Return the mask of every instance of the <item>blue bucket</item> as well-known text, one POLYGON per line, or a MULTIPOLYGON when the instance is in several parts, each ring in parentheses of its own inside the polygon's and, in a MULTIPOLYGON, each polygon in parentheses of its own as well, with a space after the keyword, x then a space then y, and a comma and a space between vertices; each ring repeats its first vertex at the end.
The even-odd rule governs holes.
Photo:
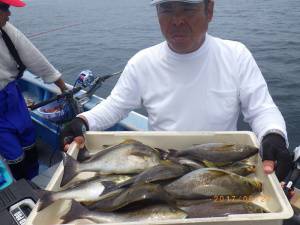
POLYGON ((0 190, 1 190, 7 187, 12 184, 13 180, 13 178, 8 168, 4 162, 3 162, 1 158, 0 159, 0 190))
POLYGON ((63 101, 56 101, 51 103, 50 103, 38 109, 39 114, 44 118, 53 122, 61 122, 70 120, 70 111, 68 105, 63 101))

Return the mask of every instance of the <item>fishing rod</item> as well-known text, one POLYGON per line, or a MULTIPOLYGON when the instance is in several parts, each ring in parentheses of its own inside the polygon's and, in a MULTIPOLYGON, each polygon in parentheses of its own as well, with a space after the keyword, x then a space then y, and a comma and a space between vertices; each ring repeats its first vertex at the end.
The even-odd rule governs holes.
MULTIPOLYGON (((41 107, 61 99, 74 100, 79 103, 81 107, 84 105, 95 92, 96 90, 102 86, 103 82, 112 77, 120 75, 123 72, 121 71, 111 74, 109 74, 101 76, 94 77, 89 70, 85 70, 87 71, 82 71, 77 79, 73 88, 51 98, 36 104, 29 106, 30 110, 34 110, 41 107), (81 91, 82 90, 85 92, 80 95, 74 97, 77 93, 81 91)), ((75 110, 77 115, 78 111, 79 110, 75 110)))
POLYGON ((46 34, 51 33, 57 31, 64 30, 69 28, 78 26, 83 25, 85 24, 83 23, 73 23, 75 24, 70 24, 59 27, 45 31, 44 31, 37 33, 31 34, 27 36, 28 38, 33 39, 37 38, 46 34))
POLYGON ((76 87, 76 88, 71 89, 73 90, 68 90, 63 93, 46 100, 43 101, 39 103, 31 105, 27 108, 30 108, 32 110, 34 110, 51 103, 60 99, 66 98, 67 97, 71 95, 73 95, 79 92, 81 89, 80 87, 76 87))

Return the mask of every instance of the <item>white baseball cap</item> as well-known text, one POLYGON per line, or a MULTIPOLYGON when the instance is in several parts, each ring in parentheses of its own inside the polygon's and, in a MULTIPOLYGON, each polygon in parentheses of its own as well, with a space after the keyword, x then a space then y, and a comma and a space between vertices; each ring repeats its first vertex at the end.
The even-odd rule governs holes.
POLYGON ((154 5, 160 4, 166 2, 175 2, 173 1, 178 2, 194 3, 200 3, 204 1, 205 0, 151 0, 151 3, 149 4, 154 5))

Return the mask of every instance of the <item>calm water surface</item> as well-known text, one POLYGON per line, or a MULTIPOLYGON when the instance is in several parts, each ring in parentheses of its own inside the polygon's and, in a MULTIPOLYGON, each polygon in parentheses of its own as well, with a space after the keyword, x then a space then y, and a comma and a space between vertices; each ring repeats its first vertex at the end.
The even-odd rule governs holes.
MULTIPOLYGON (((27 0, 27 8, 12 10, 11 21, 28 36, 32 37, 32 41, 63 74, 66 81, 70 83, 74 82, 79 72, 85 69, 90 69, 96 74, 104 74, 118 71, 123 69, 129 58, 141 49, 158 43, 163 40, 159 28, 154 8, 149 5, 150 0, 42 0, 27 0)), ((300 144, 300 91, 300 7, 299 0, 284 1, 280 0, 215 0, 215 14, 214 19, 210 26, 210 33, 221 38, 237 40, 246 44, 253 54, 268 83, 271 94, 286 120, 291 149, 300 144)), ((105 98, 110 92, 116 81, 116 79, 107 82, 98 93, 105 98)))

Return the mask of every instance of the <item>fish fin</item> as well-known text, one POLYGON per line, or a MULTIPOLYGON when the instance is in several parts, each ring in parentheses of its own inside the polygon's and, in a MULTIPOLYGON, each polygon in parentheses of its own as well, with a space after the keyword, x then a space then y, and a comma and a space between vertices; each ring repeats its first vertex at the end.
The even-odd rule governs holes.
POLYGON ((79 203, 73 200, 72 199, 71 207, 69 211, 63 216, 60 219, 64 220, 62 224, 68 224, 72 221, 76 220, 77 219, 84 219, 86 214, 90 213, 88 212, 90 211, 79 203))
POLYGON ((182 157, 178 157, 177 159, 177 163, 178 163, 186 168, 188 168, 190 170, 194 170, 204 168, 208 167, 204 164, 204 163, 200 161, 196 161, 188 158, 182 157))
POLYGON ((175 162, 172 160, 168 159, 166 160, 162 160, 160 163, 160 165, 167 166, 167 167, 170 166, 179 165, 179 164, 176 160, 175 162))
POLYGON ((224 144, 224 147, 231 147, 235 145, 236 144, 224 144))
POLYGON ((53 197, 53 192, 42 190, 44 191, 39 190, 38 192, 41 192, 37 195, 42 195, 39 200, 39 203, 37 208, 37 212, 41 211, 42 210, 47 207, 53 203, 54 203, 55 199, 53 197))
POLYGON ((85 161, 91 158, 91 155, 88 150, 84 147, 84 148, 79 150, 77 159, 80 163, 81 162, 85 161))
POLYGON ((106 144, 108 145, 102 145, 103 150, 104 149, 112 147, 114 145, 110 145, 106 144))
POLYGON ((151 155, 151 153, 147 151, 141 151, 138 149, 133 149, 131 153, 131 155, 134 155, 140 157, 150 157, 151 155))
POLYGON ((179 150, 175 149, 168 149, 169 154, 167 155, 170 156, 175 157, 180 156, 180 152, 181 153, 179 150))
POLYGON ((63 153, 63 157, 64 171, 63 177, 61 183, 61 187, 65 185, 70 181, 77 175, 78 163, 77 161, 67 154, 65 153, 63 153))
POLYGON ((171 151, 159 148, 153 148, 156 150, 160 153, 160 156, 162 160, 164 160, 168 159, 168 154, 169 156, 170 152, 171 151))
POLYGON ((117 184, 117 187, 120 188, 128 187, 132 184, 133 184, 136 178, 136 176, 132 177, 129 179, 121 183, 117 184))
POLYGON ((211 168, 212 167, 216 167, 216 165, 212 162, 204 160, 202 161, 205 166, 211 168))
POLYGON ((213 162, 205 160, 203 160, 202 163, 207 167, 213 168, 226 166, 227 165, 231 164, 231 161, 230 163, 226 162, 213 162))
POLYGON ((114 190, 118 188, 118 187, 115 182, 111 181, 101 181, 102 184, 105 188, 103 192, 102 194, 101 192, 101 195, 105 194, 114 190))
POLYGON ((142 144, 142 143, 133 139, 128 139, 124 140, 121 144, 142 144))

